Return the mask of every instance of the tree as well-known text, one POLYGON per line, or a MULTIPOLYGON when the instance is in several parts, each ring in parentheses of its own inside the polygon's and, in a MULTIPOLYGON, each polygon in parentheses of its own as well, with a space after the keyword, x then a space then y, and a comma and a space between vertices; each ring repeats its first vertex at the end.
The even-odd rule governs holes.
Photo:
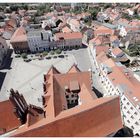
POLYGON ((44 12, 45 11, 41 10, 38 9, 36 14, 34 15, 37 16, 42 16, 44 12))
POLYGON ((94 8, 88 11, 92 14, 91 15, 92 19, 95 20, 96 20, 96 17, 98 13, 100 10, 100 8, 95 8, 97 9, 94 8))
POLYGON ((54 51, 51 51, 50 54, 53 55, 55 54, 54 51))
POLYGON ((27 58, 27 54, 26 53, 22 53, 21 55, 23 59, 26 59, 27 58))
POLYGON ((54 52, 57 54, 61 54, 62 51, 59 49, 58 49, 54 52))
POLYGON ((22 7, 23 9, 27 11, 28 9, 28 5, 27 4, 23 4, 22 7))
POLYGON ((105 9, 109 8, 113 5, 110 3, 106 3, 104 6, 105 9))
POLYGON ((6 13, 11 13, 12 12, 11 9, 5 8, 4 11, 6 13))
POLYGON ((17 11, 19 7, 16 5, 11 5, 10 8, 11 11, 17 11))
POLYGON ((47 56, 48 54, 47 50, 46 52, 45 50, 42 54, 44 55, 42 56, 47 56))
POLYGON ((122 16, 122 18, 124 18, 128 20, 132 20, 132 17, 125 13, 123 13, 122 16))

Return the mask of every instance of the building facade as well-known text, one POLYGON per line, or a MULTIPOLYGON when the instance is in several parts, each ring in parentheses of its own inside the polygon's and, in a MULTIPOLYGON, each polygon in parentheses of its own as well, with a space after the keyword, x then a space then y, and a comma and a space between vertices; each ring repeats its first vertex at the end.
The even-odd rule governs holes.
POLYGON ((4 40, 1 36, 0 39, 0 69, 3 65, 3 62, 7 54, 9 47, 8 47, 6 42, 5 39, 4 40))
POLYGON ((26 51, 26 53, 30 51, 27 40, 27 35, 26 31, 24 27, 21 27, 17 28, 17 29, 12 36, 10 40, 10 42, 12 46, 15 53, 25 53, 26 51))
POLYGON ((116 64, 111 58, 107 58, 106 54, 103 52, 101 52, 97 57, 96 54, 96 48, 95 46, 93 47, 89 47, 89 53, 92 58, 92 62, 96 68, 95 73, 97 73, 100 79, 101 84, 104 88, 106 92, 102 94, 104 95, 102 96, 110 96, 119 95, 120 97, 121 114, 122 116, 124 125, 128 127, 133 130, 134 135, 140 135, 140 112, 139 95, 138 93, 140 85, 139 83, 134 77, 131 72, 126 69, 126 67, 117 62, 116 64))
POLYGON ((82 34, 78 32, 74 32, 70 33, 56 33, 54 37, 55 37, 56 47, 58 48, 65 49, 69 49, 78 47, 82 47, 82 34))
POLYGON ((40 29, 38 30, 34 30, 28 31, 27 36, 28 45, 31 52, 35 53, 36 52, 40 52, 44 51, 49 50, 51 43, 50 43, 52 40, 52 35, 51 31, 40 30, 40 29))

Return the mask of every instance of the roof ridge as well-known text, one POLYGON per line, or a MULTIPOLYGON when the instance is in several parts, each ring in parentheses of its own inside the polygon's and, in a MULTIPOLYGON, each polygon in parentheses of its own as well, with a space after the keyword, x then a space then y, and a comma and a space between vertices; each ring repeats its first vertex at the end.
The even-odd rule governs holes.
POLYGON ((67 73, 72 73, 72 69, 73 70, 76 72, 81 72, 81 70, 76 66, 78 65, 74 63, 70 68, 67 73))
POLYGON ((62 73, 60 72, 56 69, 57 68, 53 66, 55 65, 51 65, 51 66, 48 71, 47 74, 52 70, 53 70, 52 73, 53 74, 57 74, 55 73, 60 74, 62 73))

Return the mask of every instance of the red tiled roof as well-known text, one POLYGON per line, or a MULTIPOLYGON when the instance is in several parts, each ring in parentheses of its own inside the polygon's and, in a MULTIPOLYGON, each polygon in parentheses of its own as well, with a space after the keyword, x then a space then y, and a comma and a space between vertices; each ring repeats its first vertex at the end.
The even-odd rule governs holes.
POLYGON ((108 60, 108 56, 107 58, 105 51, 104 53, 103 51, 99 53, 97 57, 97 60, 100 64, 101 63, 104 61, 108 60))
POLYGON ((15 32, 12 37, 10 41, 10 42, 14 43, 12 42, 26 42, 27 40, 26 29, 25 31, 24 27, 19 27, 15 32))
POLYGON ((123 23, 128 24, 129 22, 127 19, 121 18, 118 20, 118 23, 123 23))
POLYGON ((107 136, 117 131, 122 128, 122 124, 120 110, 120 104, 119 97, 97 98, 94 92, 92 92, 91 85, 91 72, 80 72, 74 65, 67 74, 63 74, 59 73, 53 66, 47 74, 47 79, 46 84, 49 83, 51 84, 47 90, 47 92, 45 95, 46 102, 44 110, 46 111, 46 118, 44 118, 32 125, 28 127, 24 126, 12 134, 12 136, 107 136), (79 97, 81 104, 67 110, 67 104, 66 100, 64 87, 66 86, 70 87, 70 81, 77 81, 80 88, 79 97))
MULTIPOLYGON (((126 91, 124 91, 124 93, 135 106, 139 103, 140 99, 139 91, 140 89, 140 84, 138 80, 134 77, 132 72, 127 69, 125 68, 127 67, 121 66, 117 66, 114 62, 115 61, 111 60, 112 62, 110 63, 108 63, 108 67, 109 65, 112 69, 112 72, 109 74, 108 75, 109 78, 115 86, 120 85, 125 85, 126 87, 126 91), (138 102, 137 102, 132 98, 135 97, 138 99, 138 102), (127 71, 127 72, 124 71, 128 70, 127 71), (130 93, 131 91, 131 95, 130 93)), ((100 53, 97 57, 97 61, 100 63, 105 63, 110 60, 108 59, 110 58, 107 58, 106 54, 104 52, 100 53)))
POLYGON ((72 24, 76 26, 80 26, 80 24, 79 20, 75 19, 71 19, 70 22, 70 24, 72 24))
POLYGON ((106 36, 96 36, 96 37, 89 41, 89 43, 95 44, 96 46, 108 44, 110 43, 110 38, 106 36))
POLYGON ((69 33, 73 31, 68 27, 66 26, 62 28, 62 32, 65 33, 69 33))
POLYGON ((109 49, 109 46, 97 46, 96 49, 96 53, 97 57, 100 53, 101 52, 105 52, 106 54, 109 49))
POLYGON ((60 38, 69 39, 82 39, 82 33, 78 32, 74 32, 70 33, 57 33, 55 34, 56 40, 60 40, 60 38))
POLYGON ((101 41, 99 36, 98 36, 94 38, 89 41, 90 45, 92 42, 92 44, 96 44, 96 46, 103 44, 102 43, 102 41, 101 41))
POLYGON ((114 47, 116 48, 112 49, 112 53, 116 56, 124 52, 118 47, 114 47))
POLYGON ((104 34, 102 35, 107 34, 113 35, 114 34, 114 30, 108 28, 104 26, 99 26, 94 32, 94 33, 96 36, 104 34))
POLYGON ((112 42, 119 39, 118 38, 118 37, 114 35, 112 36, 110 36, 110 41, 112 42))
POLYGON ((7 24, 6 25, 13 27, 12 28, 16 27, 16 20, 15 19, 11 19, 5 23, 7 24))
POLYGON ((73 66, 72 64, 72 66, 67 73, 73 73, 80 72, 79 68, 74 64, 73 66))
POLYGON ((20 126, 21 124, 20 120, 18 119, 14 113, 14 107, 10 101, 11 100, 5 100, 7 101, 0 102, 0 130, 1 128, 0 133, 1 134, 12 130, 20 126), (3 131, 4 129, 4 132, 3 131))
MULTIPOLYGON (((88 102, 85 104, 80 105, 76 107, 66 110, 68 111, 64 111, 54 120, 48 120, 46 119, 42 120, 35 125, 27 128, 23 127, 19 130, 18 130, 11 136, 44 136, 57 137, 61 136, 62 137, 71 136, 80 137, 84 136, 89 137, 102 137, 107 136, 117 131, 123 127, 121 119, 120 108, 120 102, 119 97, 107 97, 103 98, 100 98, 96 100, 88 102)), ((84 88, 83 85, 82 88, 84 88)))

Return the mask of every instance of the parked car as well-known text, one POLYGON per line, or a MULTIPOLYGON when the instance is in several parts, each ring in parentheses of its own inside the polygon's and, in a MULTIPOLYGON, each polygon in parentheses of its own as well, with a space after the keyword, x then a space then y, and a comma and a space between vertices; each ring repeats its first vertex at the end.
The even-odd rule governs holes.
POLYGON ((16 55, 15 58, 17 58, 22 57, 20 55, 16 55))
POLYGON ((57 56, 52 57, 55 58, 57 58, 57 56))
POLYGON ((64 55, 60 55, 57 57, 64 58, 64 55))
POLYGON ((51 59, 51 57, 49 56, 47 57, 45 58, 47 59, 51 59))
POLYGON ((25 62, 30 62, 32 60, 30 59, 24 59, 25 62))

